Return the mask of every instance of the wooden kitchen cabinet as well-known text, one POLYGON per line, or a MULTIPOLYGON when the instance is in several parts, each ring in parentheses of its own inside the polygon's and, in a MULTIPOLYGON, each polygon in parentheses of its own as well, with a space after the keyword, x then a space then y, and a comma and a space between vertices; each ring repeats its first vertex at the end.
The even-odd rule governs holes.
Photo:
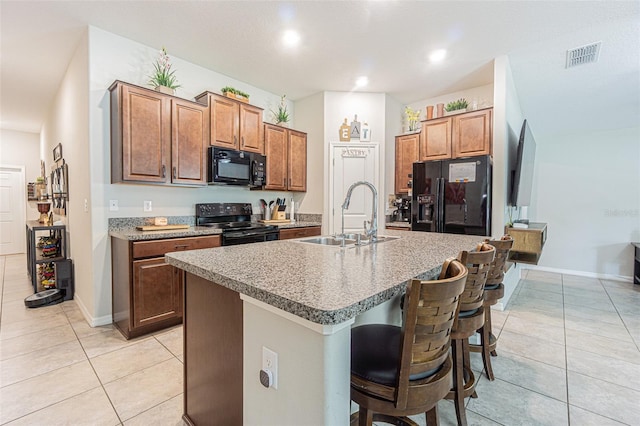
POLYGON ((224 147, 229 149, 260 153, 264 155, 264 140, 262 120, 263 113, 262 109, 224 96, 209 92, 204 92, 196 97, 196 101, 204 105, 208 105, 210 113, 210 145, 224 147))
POLYGON ((152 90, 117 81, 110 88, 111 100, 111 183, 128 182, 167 184, 206 185, 206 149, 208 142, 209 119, 207 108, 199 104, 152 90))
POLYGON ((281 229, 279 239, 281 240, 299 238, 317 236, 321 235, 321 226, 312 226, 314 227, 291 228, 281 229))
POLYGON ((396 144, 395 149, 395 194, 407 194, 409 190, 409 184, 410 180, 409 175, 413 173, 413 163, 419 160, 420 133, 415 133, 406 135, 396 136, 395 140, 396 144))
POLYGON ((475 156, 490 155, 492 147, 492 108, 479 110, 426 121, 422 121, 420 148, 420 161, 437 160, 475 156))
POLYGON ((306 133, 290 129, 275 125, 264 123, 264 130, 265 153, 267 160, 266 170, 267 178, 265 189, 271 190, 306 191, 307 153, 307 137, 306 133))
POLYGON ((112 284, 113 322, 127 339, 132 338, 181 323, 183 312, 183 271, 164 262, 164 254, 169 252, 217 247, 221 245, 221 236, 208 236, 139 241, 131 241, 112 237, 112 284))
POLYGON ((533 264, 537 264, 542 252, 547 236, 547 223, 536 223, 530 222, 527 228, 521 228, 505 227, 505 233, 510 235, 514 241, 513 245, 509 253, 508 260, 513 262, 517 262, 533 264))

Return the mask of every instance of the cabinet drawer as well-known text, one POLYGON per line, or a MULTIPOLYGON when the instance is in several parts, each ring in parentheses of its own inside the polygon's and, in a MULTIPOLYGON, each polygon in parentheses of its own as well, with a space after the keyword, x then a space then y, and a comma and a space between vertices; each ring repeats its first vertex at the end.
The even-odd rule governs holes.
POLYGON ((317 236, 321 235, 321 227, 308 227, 302 228, 284 229, 280 230, 280 240, 289 239, 300 238, 304 237, 317 236))
POLYGON ((164 256, 165 253, 179 251, 218 247, 221 245, 221 238, 218 234, 213 236, 193 237, 172 239, 154 240, 134 242, 132 253, 134 259, 152 257, 164 256))

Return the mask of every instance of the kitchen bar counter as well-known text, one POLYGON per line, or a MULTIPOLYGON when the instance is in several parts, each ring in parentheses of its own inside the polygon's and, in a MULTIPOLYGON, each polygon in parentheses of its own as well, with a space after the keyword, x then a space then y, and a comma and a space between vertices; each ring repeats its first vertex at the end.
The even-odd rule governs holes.
POLYGON ((350 330, 352 325, 373 322, 400 323, 399 296, 413 277, 428 279, 438 274, 443 261, 463 250, 472 250, 482 237, 388 230, 384 234, 402 237, 368 246, 345 248, 285 240, 165 254, 167 262, 186 271, 184 291, 184 421, 190 425, 309 425, 348 426, 350 417, 350 330), (277 354, 276 388, 264 388, 259 380, 265 348, 277 354))
MULTIPOLYGON (((132 241, 137 241, 176 238, 212 235, 220 235, 222 230, 215 228, 199 226, 192 226, 186 229, 165 230, 153 231, 138 231, 135 227, 115 228, 110 229, 109 235, 116 238, 132 241)), ((276 224, 280 228, 297 228, 317 226, 321 226, 320 222, 297 222, 295 223, 276 224)))
POLYGON ((449 257, 455 257, 461 249, 472 249, 482 237, 432 233, 385 230, 385 235, 396 235, 402 238, 370 245, 344 248, 307 243, 291 240, 219 248, 214 250, 198 250, 166 254, 167 262, 190 273, 261 301, 305 319, 320 324, 339 324, 389 299, 404 290, 406 283, 413 278, 430 279, 439 273, 442 262, 449 257))

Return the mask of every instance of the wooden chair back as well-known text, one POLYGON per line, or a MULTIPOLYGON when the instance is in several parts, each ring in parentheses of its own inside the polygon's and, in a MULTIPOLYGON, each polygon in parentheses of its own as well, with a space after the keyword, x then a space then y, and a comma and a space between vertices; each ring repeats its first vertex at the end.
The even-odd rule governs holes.
POLYGON ((484 288, 491 265, 494 260, 496 251, 495 247, 485 243, 480 243, 475 251, 461 251, 457 259, 468 268, 468 274, 464 291, 460 299, 460 311, 471 311, 482 306, 484 298, 484 288))
POLYGON ((499 240, 485 240, 486 243, 495 247, 496 251, 495 257, 488 274, 486 284, 491 285, 503 283, 502 282, 504 278, 506 259, 507 260, 509 252, 513 245, 514 241, 509 235, 505 235, 499 240))
POLYGON ((426 393, 431 389, 419 380, 410 380, 410 377, 426 373, 442 366, 449 355, 452 328, 457 316, 460 296, 463 292, 467 275, 467 268, 457 260, 452 258, 445 262, 440 279, 430 281, 412 280, 406 294, 406 303, 401 350, 401 363, 399 371, 396 401, 396 407, 402 409, 428 399, 426 393))

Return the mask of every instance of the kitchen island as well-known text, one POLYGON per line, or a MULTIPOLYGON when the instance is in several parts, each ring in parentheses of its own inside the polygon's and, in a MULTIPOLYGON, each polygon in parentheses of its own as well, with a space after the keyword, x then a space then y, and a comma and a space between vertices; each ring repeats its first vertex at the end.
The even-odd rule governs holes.
POLYGON ((186 271, 184 318, 184 337, 185 389, 184 420, 191 424, 300 425, 345 425, 349 424, 350 328, 354 323, 381 322, 400 323, 397 301, 411 278, 432 279, 437 275, 444 259, 457 255, 460 250, 471 250, 482 237, 387 230, 384 234, 399 236, 399 239, 358 247, 325 246, 293 240, 279 241, 166 254, 167 262, 186 271), (263 346, 278 354, 277 389, 264 387, 259 383, 263 346))

